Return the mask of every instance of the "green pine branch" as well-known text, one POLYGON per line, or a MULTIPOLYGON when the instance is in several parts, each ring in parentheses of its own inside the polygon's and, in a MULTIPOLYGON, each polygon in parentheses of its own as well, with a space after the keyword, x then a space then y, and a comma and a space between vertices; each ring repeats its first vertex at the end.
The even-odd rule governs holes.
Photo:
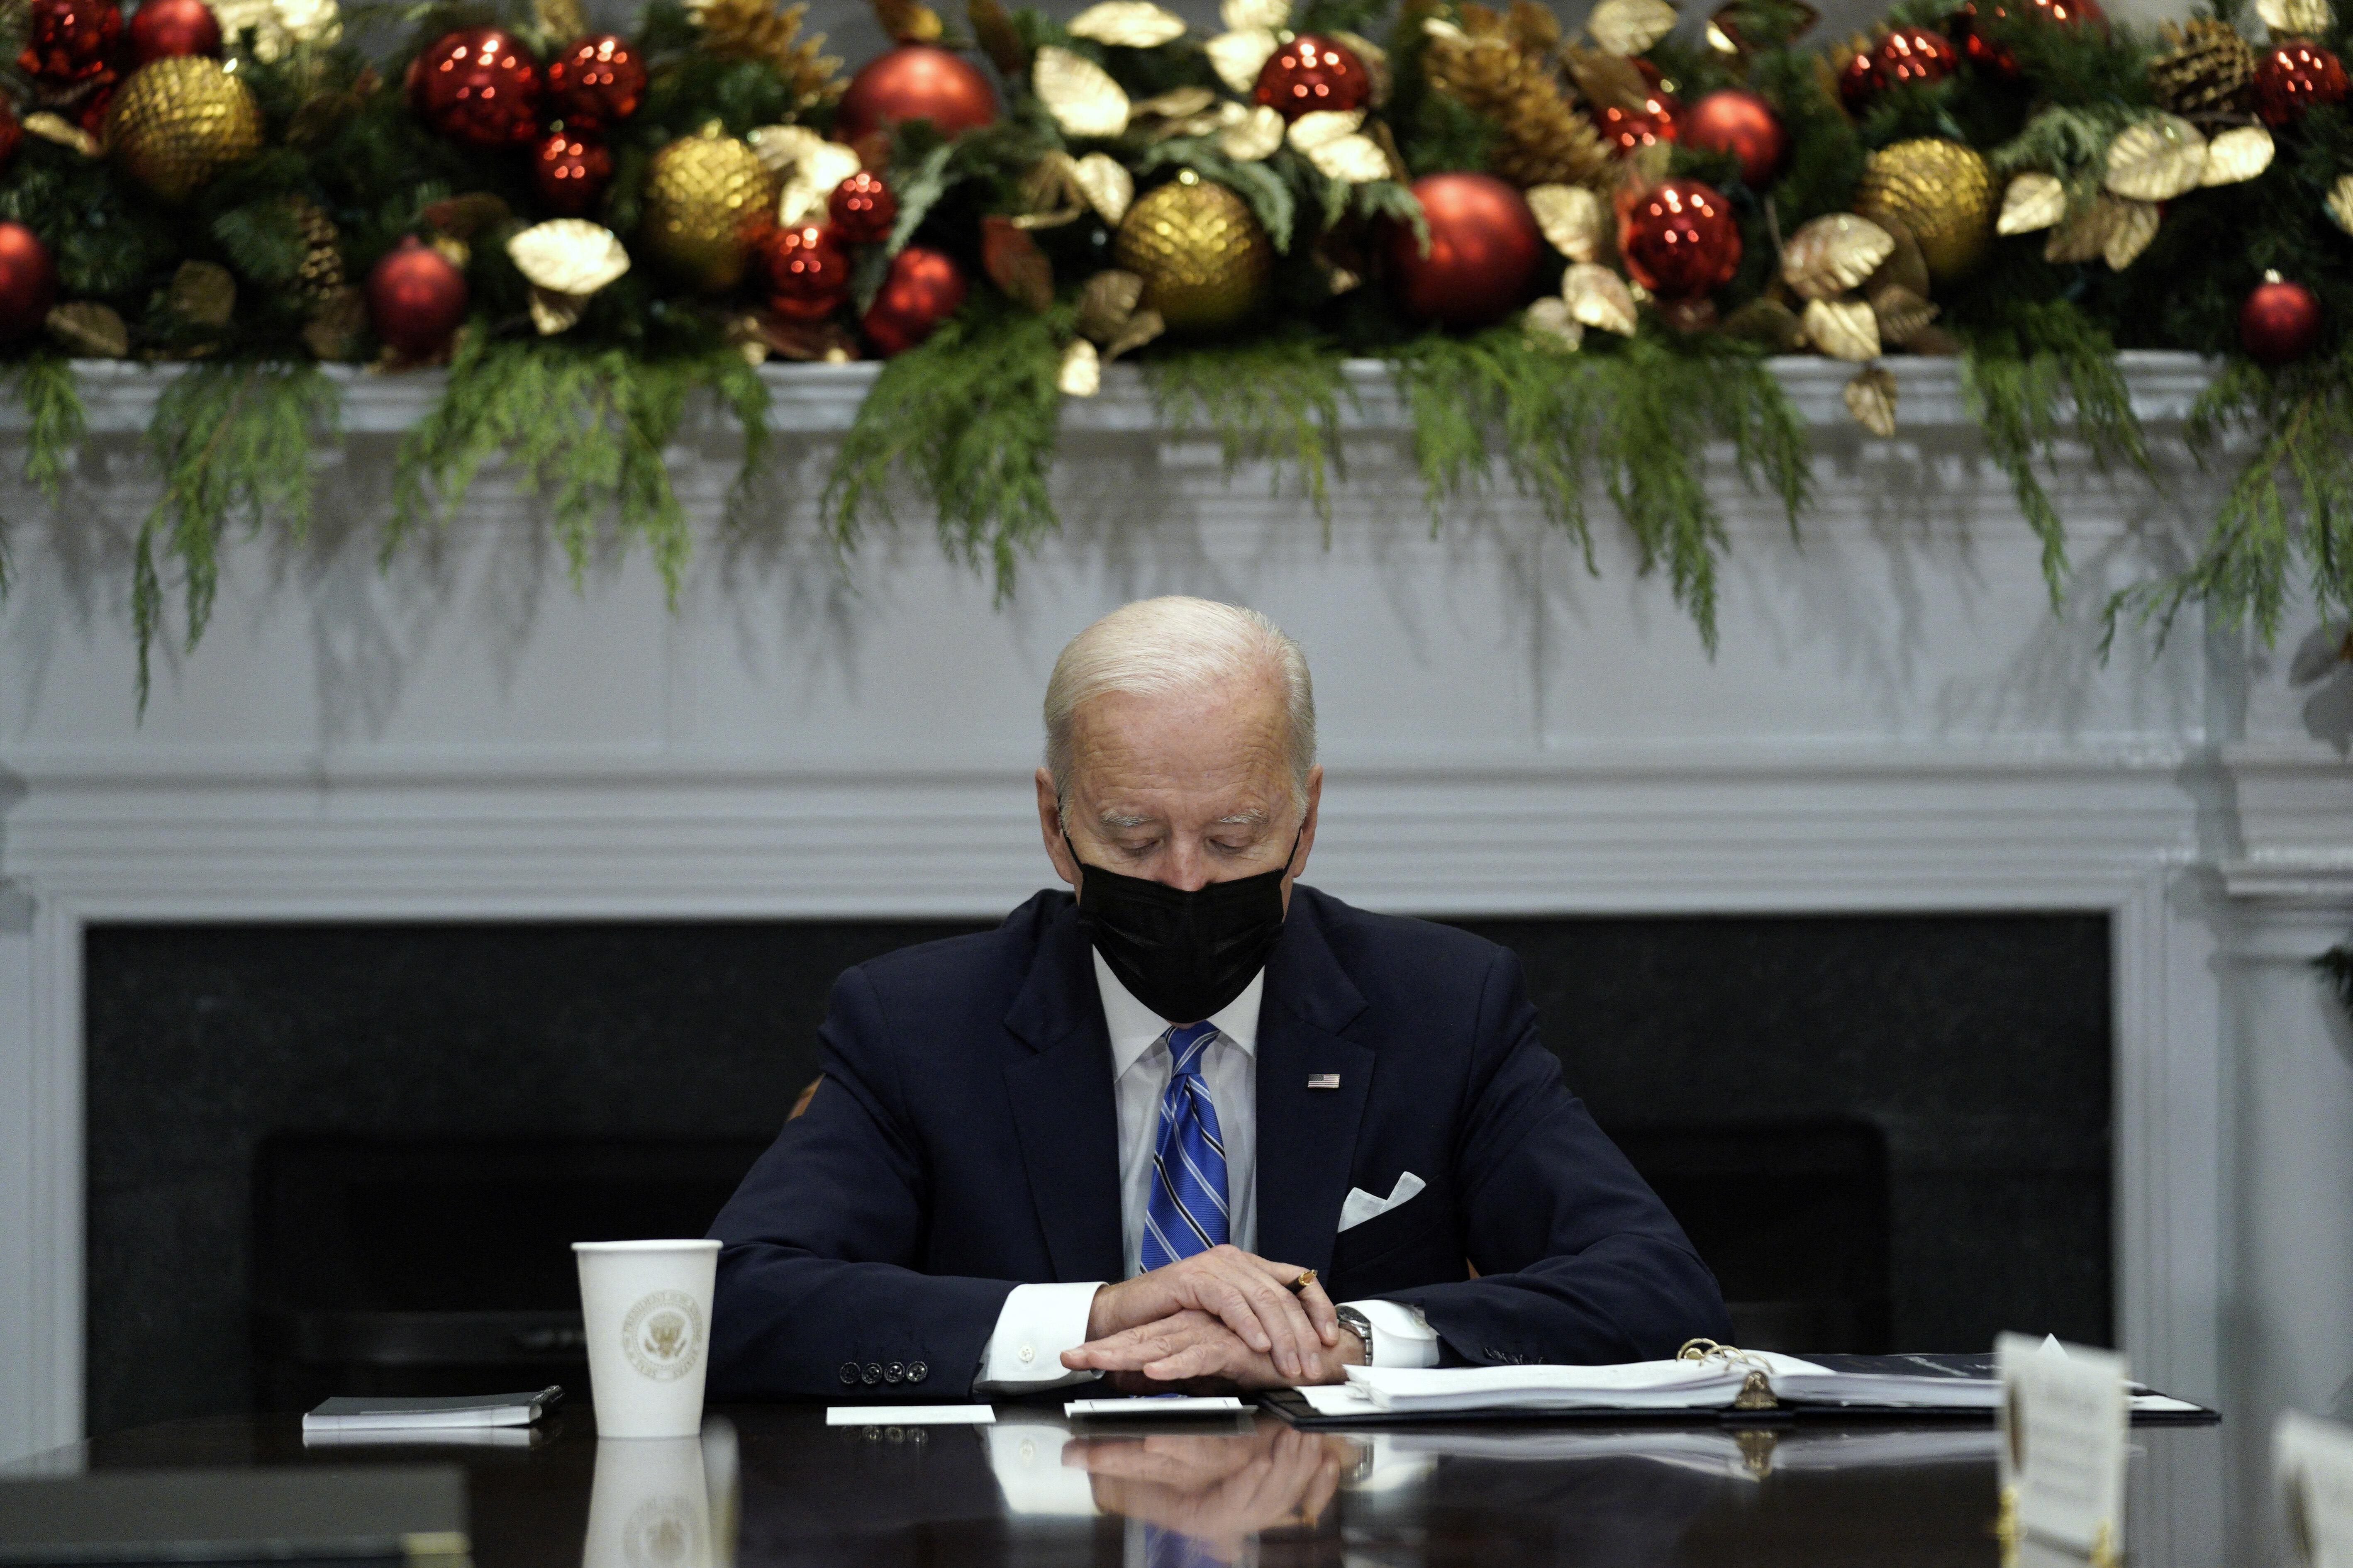
POLYGON ((1228 477, 1247 461, 1271 465, 1271 489, 1278 493, 1286 472, 1297 477, 1327 535, 1332 514, 1329 486, 1332 476, 1342 469, 1340 434, 1341 405, 1357 405, 1345 377, 1343 355, 1332 345, 1297 337, 1179 347, 1147 363, 1145 374, 1163 422, 1176 436, 1203 428, 1217 437, 1228 477))

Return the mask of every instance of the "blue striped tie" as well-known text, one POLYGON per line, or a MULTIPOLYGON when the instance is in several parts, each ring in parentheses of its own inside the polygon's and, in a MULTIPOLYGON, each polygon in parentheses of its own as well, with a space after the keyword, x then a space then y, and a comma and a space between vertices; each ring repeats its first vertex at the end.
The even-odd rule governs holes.
POLYGON ((1226 1243, 1230 1236, 1226 1155, 1217 1113, 1199 1069, 1207 1049, 1219 1032, 1211 1023, 1172 1027, 1164 1037, 1172 1058, 1172 1074, 1162 1100, 1152 1188, 1147 1200, 1140 1256, 1142 1268, 1148 1271, 1226 1243))

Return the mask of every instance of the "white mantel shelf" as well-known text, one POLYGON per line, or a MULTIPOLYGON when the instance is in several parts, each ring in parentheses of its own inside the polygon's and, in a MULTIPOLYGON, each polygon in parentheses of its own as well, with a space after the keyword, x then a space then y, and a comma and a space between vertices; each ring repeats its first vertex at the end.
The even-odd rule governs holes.
MULTIPOLYGON (((641 549, 607 551, 575 593, 531 500, 490 473, 453 521, 377 564, 396 438, 433 405, 441 379, 342 372, 343 439, 317 452, 319 517, 304 542, 270 531, 227 550, 214 624, 193 656, 164 651, 143 723, 132 710, 128 548, 156 487, 139 439, 171 372, 107 364, 84 371, 92 438, 62 507, 0 480, 18 584, 0 615, 0 1457, 75 1436, 80 1420, 81 933, 91 921, 983 915, 1010 908, 1045 878, 1029 786, 1044 675, 1070 634, 1129 597, 1181 590, 1254 603, 1302 637, 1314 664, 1328 786, 1311 881, 1373 908, 1446 914, 1991 910, 2101 910, 2113 932, 2117 1321, 2137 1376, 2192 1397, 2232 1399, 2234 1425, 2260 1434, 2279 1404, 2353 1375, 2353 1087, 2307 959, 2353 926, 2353 668, 2303 658, 2308 615, 2270 652, 2184 618, 2162 650, 2128 628, 2103 662, 2098 608, 2112 590, 2181 563, 2228 479, 2185 451, 2178 426, 2213 371, 2189 356, 2132 353, 2122 362, 2157 471, 2105 473, 2063 439, 2047 484, 2068 526, 2073 576, 2054 615, 2032 536, 1969 422, 1957 361, 1897 359, 1898 437, 1868 437, 1840 399, 1852 367, 1808 358, 1772 364, 1812 432, 1816 498, 1798 529, 1704 454, 1727 540, 1715 659, 1594 497, 1597 566, 1502 481, 1431 525, 1386 367, 1355 363, 1329 530, 1262 468, 1224 475, 1213 438, 1166 432, 1139 375, 1114 366, 1101 397, 1066 404, 1054 494, 1063 521, 1004 605, 912 515, 837 563, 814 518, 828 457, 876 373, 871 365, 768 367, 776 458, 754 529, 722 524, 739 447, 715 409, 698 416, 669 455, 697 548, 674 610, 641 549)), ((2200 1474, 2136 1503, 2135 1542, 2196 1529, 2221 1479, 2200 1474)), ((0 408, 0 447, 22 438, 21 413, 0 408)))
MULTIPOLYGON (((760 372, 771 395, 771 424, 779 434, 846 431, 881 367, 877 362, 797 364, 777 361, 760 372)), ((356 436, 398 435, 414 426, 440 397, 447 374, 430 370, 382 375, 362 368, 331 365, 322 372, 343 393, 343 430, 356 436)), ((176 366, 84 360, 76 365, 93 437, 143 433, 161 394, 182 371, 176 366)), ((2118 356, 2143 422, 2159 426, 2179 422, 2216 374, 2217 363, 2184 353, 2131 352, 2118 356)), ((1968 426, 1959 359, 1894 356, 1880 362, 1898 382, 1898 420, 1909 431, 1968 426)), ((1061 424, 1067 435, 1128 434, 1155 431, 1160 422, 1140 370, 1115 364, 1105 372, 1103 393, 1092 399, 1066 399, 1061 424)), ((1841 395, 1856 367, 1815 356, 1784 356, 1767 362, 1804 419, 1811 426, 1842 430, 1852 424, 1841 395)), ((1350 432, 1398 431, 1410 426, 1385 362, 1354 359, 1345 364, 1347 384, 1356 402, 1342 405, 1342 427, 1350 432)), ((22 408, 12 402, 0 405, 0 434, 22 435, 26 424, 22 408)))

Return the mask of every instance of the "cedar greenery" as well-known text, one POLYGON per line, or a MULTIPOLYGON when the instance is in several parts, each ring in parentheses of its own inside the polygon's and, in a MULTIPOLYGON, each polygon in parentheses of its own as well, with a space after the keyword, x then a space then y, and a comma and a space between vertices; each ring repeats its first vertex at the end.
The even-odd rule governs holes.
POLYGON ((1071 331, 1067 307, 1035 315, 999 306, 949 321, 920 346, 886 363, 842 443, 820 502, 821 514, 839 550, 851 550, 868 525, 894 521, 891 493, 895 480, 912 481, 935 515, 941 542, 955 557, 990 568, 1000 600, 1011 593, 1020 558, 1060 526, 1049 489, 1062 398, 1057 383, 1062 345, 1071 331))
POLYGON ((1726 540, 1697 455, 1710 440, 1728 442, 1743 482, 1769 490, 1781 503, 1794 531, 1810 493, 1807 437, 1801 419, 1757 352, 1722 339, 1677 340, 1655 332, 1587 353, 1567 353, 1505 326, 1464 339, 1431 333, 1397 352, 1393 363, 1415 425, 1414 450, 1435 527, 1447 502, 1484 489, 1498 466, 1579 544, 1588 570, 1597 570, 1586 501, 1589 480, 1598 479, 1634 538, 1643 573, 1664 566, 1675 600, 1692 615, 1709 653, 1715 652, 1716 564, 1726 540))
POLYGON ((337 435, 341 400, 335 387, 315 366, 248 363, 195 366, 174 380, 160 397, 147 440, 163 475, 163 494, 141 522, 133 552, 133 620, 138 650, 137 696, 142 713, 150 689, 151 650, 163 625, 163 563, 176 563, 182 579, 185 649, 194 650, 208 621, 217 586, 220 542, 235 521, 256 530, 273 516, 301 538, 311 515, 312 448, 337 435))
MULTIPOLYGON (((57 353, 37 353, 16 363, 9 376, 9 391, 27 415, 26 453, 23 470, 26 479, 53 504, 60 499, 65 479, 79 451, 86 430, 86 412, 70 363, 57 353)), ((0 529, 0 597, 5 595, 12 582, 5 531, 0 529)))
POLYGON ((582 584, 607 519, 647 543, 674 603, 691 547, 688 520, 670 481, 663 452, 681 428, 695 393, 709 391, 733 414, 744 437, 744 474, 748 478, 765 455, 767 397, 765 384, 740 356, 724 351, 648 360, 616 348, 471 335, 463 341, 450 366, 447 394, 404 441, 396 460, 392 519, 382 547, 387 560, 411 532, 454 511, 486 464, 503 458, 525 491, 543 499, 575 588, 582 584))
POLYGON ((1327 534, 1331 518, 1330 479, 1343 468, 1340 438, 1343 402, 1355 410, 1358 401, 1345 380, 1343 357, 1331 344, 1309 339, 1276 339, 1253 342, 1187 348, 1149 363, 1145 374, 1162 419, 1178 435, 1204 426, 1218 438, 1227 476, 1246 462, 1267 462, 1271 468, 1271 493, 1278 493, 1286 470, 1295 477, 1327 534))

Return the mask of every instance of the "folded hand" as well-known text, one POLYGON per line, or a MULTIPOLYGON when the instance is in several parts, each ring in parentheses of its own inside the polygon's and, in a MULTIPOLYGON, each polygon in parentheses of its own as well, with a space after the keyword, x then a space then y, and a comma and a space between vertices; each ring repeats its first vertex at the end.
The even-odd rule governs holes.
POLYGON ((1354 1333, 1335 1328, 1333 1346, 1310 1350, 1293 1372, 1282 1369, 1270 1353, 1254 1349, 1219 1317, 1188 1308, 1160 1320, 1094 1340, 1062 1353, 1062 1363, 1071 1369, 1107 1373, 1114 1386, 1129 1392, 1166 1393, 1174 1386, 1244 1390, 1343 1382, 1346 1364, 1362 1363, 1363 1347, 1354 1333))
POLYGON ((1218 1247, 1097 1291, 1086 1329, 1090 1343, 1188 1311, 1203 1313, 1226 1326, 1249 1352, 1270 1360, 1277 1384, 1324 1380, 1309 1376, 1312 1365, 1338 1342, 1339 1331, 1333 1305, 1320 1285, 1312 1282, 1295 1295, 1286 1286, 1305 1271, 1299 1266, 1265 1259, 1229 1245, 1218 1247))

